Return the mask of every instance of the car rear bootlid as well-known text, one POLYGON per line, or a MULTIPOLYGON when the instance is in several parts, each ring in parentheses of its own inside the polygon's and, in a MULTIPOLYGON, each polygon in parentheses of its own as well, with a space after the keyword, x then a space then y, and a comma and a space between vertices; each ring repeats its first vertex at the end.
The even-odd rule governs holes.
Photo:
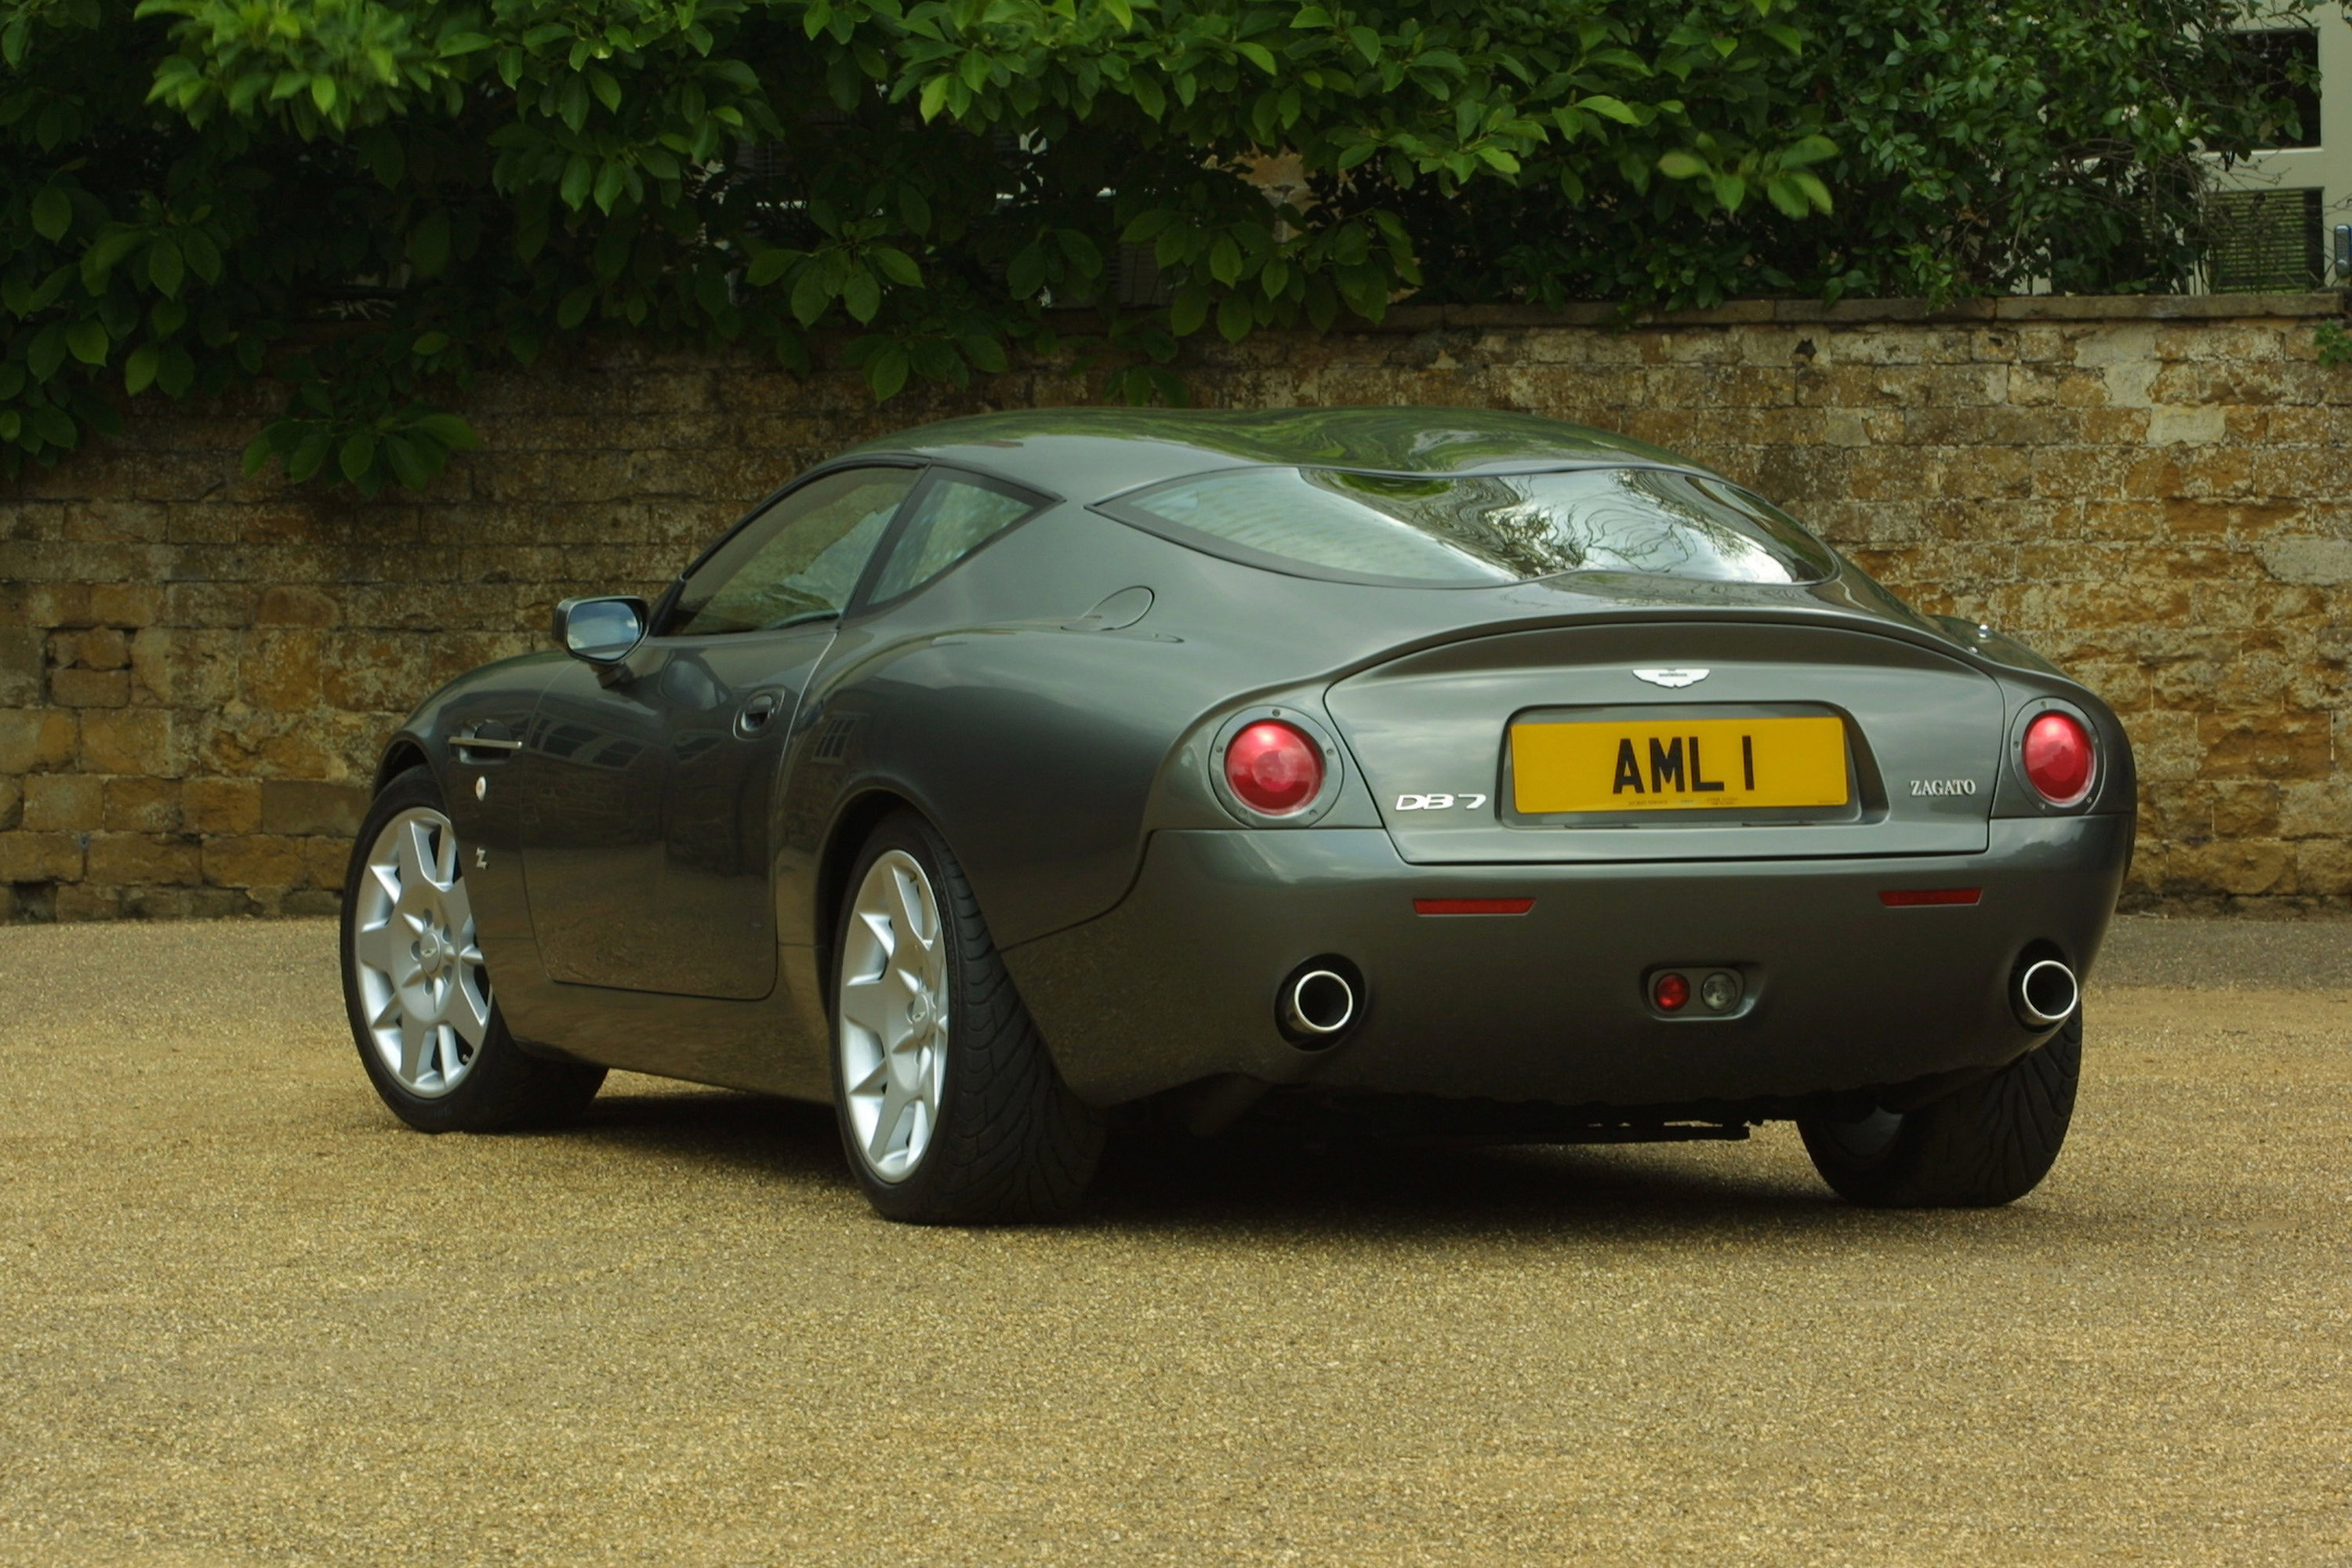
POLYGON ((1961 661, 1905 640, 1862 631, 1759 622, 1710 621, 1588 626, 1483 636, 1410 655, 1334 684, 1327 700, 1403 858, 1413 863, 1696 859, 1963 853, 1984 850, 2002 731, 2000 693, 1995 680, 1961 661))

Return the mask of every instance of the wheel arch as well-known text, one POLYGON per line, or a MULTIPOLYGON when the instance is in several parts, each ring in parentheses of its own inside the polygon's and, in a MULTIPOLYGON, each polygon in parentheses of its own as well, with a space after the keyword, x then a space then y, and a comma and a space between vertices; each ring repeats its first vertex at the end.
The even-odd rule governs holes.
POLYGON ((402 773, 415 767, 430 767, 430 757, 423 744, 413 737, 404 734, 396 737, 387 745, 376 768, 371 785, 371 797, 379 794, 402 773))
POLYGON ((856 858, 877 825, 901 808, 929 817, 916 802, 893 789, 877 786, 860 794, 843 805, 828 835, 819 858, 811 929, 814 934, 818 973, 828 1017, 831 1012, 837 917, 856 858))

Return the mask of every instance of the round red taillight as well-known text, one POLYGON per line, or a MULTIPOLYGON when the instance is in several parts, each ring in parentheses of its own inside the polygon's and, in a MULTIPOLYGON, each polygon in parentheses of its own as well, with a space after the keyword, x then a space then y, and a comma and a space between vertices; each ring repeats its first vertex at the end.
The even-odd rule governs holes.
POLYGON ((2081 721, 2063 712, 2050 711, 2036 717, 2026 729, 2021 748, 2022 768, 2030 783, 2051 804, 2063 806, 2079 805, 2088 795, 2094 776, 2094 749, 2090 735, 2081 721))
POLYGON ((1655 1005, 1662 1011, 1675 1012, 1685 1006, 1691 997, 1691 987, 1686 978, 1680 973, 1667 973, 1658 976, 1654 984, 1653 995, 1655 1005))
POLYGON ((1236 734, 1227 747, 1223 764, 1226 781, 1237 798, 1248 808, 1265 815, 1283 815, 1298 809, 1312 800, 1321 789, 1325 769, 1318 746, 1309 736, 1289 724, 1269 720, 1252 723, 1236 734))

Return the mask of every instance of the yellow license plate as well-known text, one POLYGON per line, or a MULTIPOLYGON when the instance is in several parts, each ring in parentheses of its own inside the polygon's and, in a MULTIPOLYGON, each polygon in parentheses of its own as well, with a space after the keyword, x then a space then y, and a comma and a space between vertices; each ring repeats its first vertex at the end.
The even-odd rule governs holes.
POLYGON ((1820 807, 1846 805, 1850 797, 1843 721, 1823 717, 1625 721, 1527 721, 1511 726, 1512 783, 1517 811, 1528 815, 1691 809, 1820 807))

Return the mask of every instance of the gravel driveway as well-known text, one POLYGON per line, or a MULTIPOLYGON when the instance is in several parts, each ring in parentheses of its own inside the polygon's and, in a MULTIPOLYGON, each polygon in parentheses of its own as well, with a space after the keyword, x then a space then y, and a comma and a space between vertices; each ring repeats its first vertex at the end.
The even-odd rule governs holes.
POLYGON ((1080 1224, 1024 1231, 914 1230, 876 1221, 845 1173, 828 1111, 616 1075, 583 1129, 559 1135, 432 1139, 401 1130, 369 1092, 341 1018, 329 923, 307 922, 0 929, 0 1561, 11 1563, 2352 1563, 2352 927, 2128 923, 2091 993, 2084 1100, 2067 1152, 2037 1194, 2003 1212, 1865 1214, 1832 1202, 1784 1126, 1741 1144, 1575 1150, 1286 1150, 1245 1143, 1128 1156, 1080 1224))

